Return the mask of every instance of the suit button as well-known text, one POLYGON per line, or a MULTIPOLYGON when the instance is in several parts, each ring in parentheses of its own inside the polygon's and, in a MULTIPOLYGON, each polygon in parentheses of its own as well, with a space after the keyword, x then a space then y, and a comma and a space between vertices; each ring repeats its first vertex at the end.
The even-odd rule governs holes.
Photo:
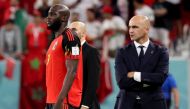
POLYGON ((149 87, 151 85, 145 84, 143 84, 143 87, 149 87))
POLYGON ((142 99, 140 97, 140 96, 137 95, 136 98, 138 100, 142 99))

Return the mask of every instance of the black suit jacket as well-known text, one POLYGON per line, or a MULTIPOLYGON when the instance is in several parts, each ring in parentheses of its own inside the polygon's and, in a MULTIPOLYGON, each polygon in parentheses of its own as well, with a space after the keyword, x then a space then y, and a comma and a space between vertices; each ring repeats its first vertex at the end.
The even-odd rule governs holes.
POLYGON ((166 48, 162 47, 151 42, 150 43, 144 56, 142 64, 140 64, 138 57, 138 55, 134 43, 132 43, 123 48, 121 48, 118 52, 116 57, 115 64, 116 80, 120 89, 120 91, 118 95, 118 97, 115 108, 118 109, 135 109, 134 106, 136 105, 137 101, 137 96, 141 97, 140 98, 140 102, 141 108, 139 109, 165 109, 165 105, 163 95, 161 91, 161 87, 167 76, 168 71, 169 59, 168 52, 166 48), (141 82, 137 82, 132 78, 128 78, 126 74, 130 71, 136 71, 141 72, 141 82))
POLYGON ((99 83, 100 67, 100 57, 99 53, 97 49, 91 46, 86 42, 82 45, 83 57, 83 92, 82 101, 81 105, 85 105, 90 107, 90 109, 98 109, 100 108, 96 95, 96 91, 99 83))

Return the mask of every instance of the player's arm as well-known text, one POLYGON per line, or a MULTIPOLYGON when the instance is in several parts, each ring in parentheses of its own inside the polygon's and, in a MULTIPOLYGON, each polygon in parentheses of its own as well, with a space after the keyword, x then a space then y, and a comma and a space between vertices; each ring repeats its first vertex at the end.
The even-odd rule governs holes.
POLYGON ((174 109, 179 109, 179 98, 180 100, 179 96, 179 92, 177 86, 177 84, 175 78, 171 75, 169 75, 168 79, 170 80, 171 92, 173 97, 174 105, 174 109))
MULTIPOLYGON (((71 87, 75 77, 77 69, 79 58, 79 53, 80 41, 76 35, 75 33, 75 35, 69 34, 68 37, 63 37, 65 38, 69 38, 67 39, 63 39, 63 42, 62 42, 64 49, 66 58, 66 62, 65 65, 66 63, 67 72, 65 78, 63 82, 63 84, 62 88, 58 97, 58 99, 54 107, 54 109, 62 109, 63 100, 64 100, 68 93, 71 87), (78 49, 76 49, 77 47, 78 49), (75 51, 73 51, 74 49, 75 51), (77 51, 75 50, 79 50, 77 51)), ((68 33, 71 33, 71 31, 69 30, 70 32, 68 33)), ((66 34, 65 36, 67 36, 66 34)))

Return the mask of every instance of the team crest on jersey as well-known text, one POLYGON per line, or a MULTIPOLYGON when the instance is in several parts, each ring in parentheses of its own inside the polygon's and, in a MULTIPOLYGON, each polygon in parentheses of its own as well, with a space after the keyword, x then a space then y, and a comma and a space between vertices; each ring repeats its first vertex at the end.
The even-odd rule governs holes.
POLYGON ((53 46, 52 49, 53 50, 55 50, 58 44, 58 41, 56 41, 53 46))
POLYGON ((79 47, 75 46, 77 47, 72 47, 72 55, 79 55, 79 47))

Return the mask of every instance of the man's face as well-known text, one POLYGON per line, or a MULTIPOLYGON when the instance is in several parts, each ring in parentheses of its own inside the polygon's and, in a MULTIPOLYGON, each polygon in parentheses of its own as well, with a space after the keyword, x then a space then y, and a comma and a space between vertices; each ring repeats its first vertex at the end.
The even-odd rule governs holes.
POLYGON ((103 13, 103 17, 106 19, 109 19, 111 17, 109 16, 113 16, 111 14, 107 13, 103 13))
POLYGON ((40 24, 42 22, 42 18, 41 17, 36 15, 35 17, 34 15, 34 22, 38 24, 40 24))
POLYGON ((60 16, 60 13, 58 12, 59 11, 54 8, 51 8, 49 11, 47 19, 48 30, 49 29, 56 32, 57 31, 58 31, 62 23, 60 16))
POLYGON ((95 18, 95 13, 92 12, 87 10, 86 12, 87 18, 89 21, 96 19, 95 18))
POLYGON ((7 31, 11 31, 14 27, 14 24, 10 23, 7 23, 5 27, 7 31))
POLYGON ((147 31, 145 27, 144 28, 144 24, 139 20, 133 19, 129 21, 129 33, 131 40, 136 41, 137 41, 145 37, 147 31))

